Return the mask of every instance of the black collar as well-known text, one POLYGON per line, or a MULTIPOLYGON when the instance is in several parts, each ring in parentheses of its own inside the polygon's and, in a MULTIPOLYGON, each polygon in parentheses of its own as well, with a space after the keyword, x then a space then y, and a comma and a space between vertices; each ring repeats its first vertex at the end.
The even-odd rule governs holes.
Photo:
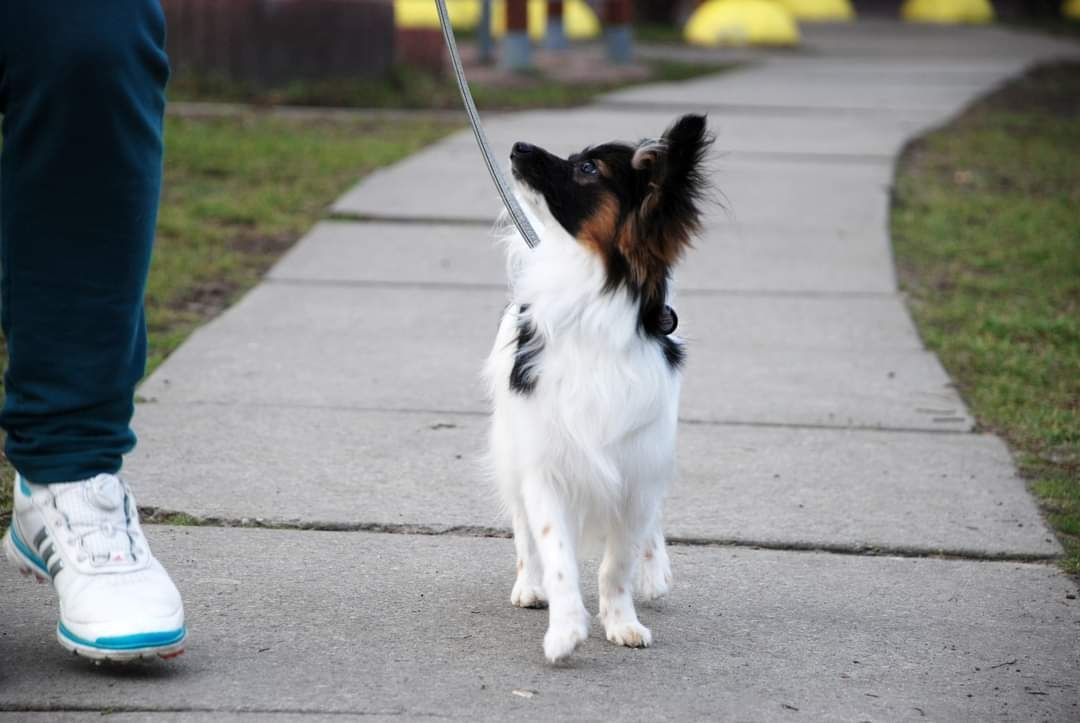
POLYGON ((674 309, 670 305, 665 305, 659 316, 659 331, 665 335, 671 335, 677 330, 679 321, 678 316, 674 309))

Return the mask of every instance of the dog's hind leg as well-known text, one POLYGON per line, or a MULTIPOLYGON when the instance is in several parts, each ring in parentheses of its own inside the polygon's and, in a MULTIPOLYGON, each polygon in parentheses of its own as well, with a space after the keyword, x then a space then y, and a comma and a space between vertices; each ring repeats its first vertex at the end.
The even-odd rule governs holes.
POLYGON ((638 621, 631 592, 633 577, 643 547, 640 532, 636 526, 619 523, 614 525, 607 538, 604 556, 599 569, 599 596, 600 618, 604 626, 607 639, 611 642, 629 647, 648 647, 652 641, 651 632, 638 621))
POLYGON ((670 561, 667 553, 660 515, 658 514, 650 532, 646 538, 642 548, 636 576, 635 589, 641 599, 647 601, 655 600, 664 596, 670 591, 672 579, 670 561))
POLYGON ((517 574, 511 595, 511 602, 514 606, 526 608, 542 608, 547 606, 547 600, 543 588, 543 566, 531 532, 523 506, 519 501, 513 512, 513 530, 515 547, 517 555, 517 574))
POLYGON ((544 652, 549 661, 557 662, 566 658, 587 638, 589 618, 581 597, 577 556, 577 524, 573 522, 565 501, 550 479, 537 469, 526 474, 523 485, 523 497, 529 526, 543 565, 543 586, 549 604, 549 626, 544 639, 544 652))

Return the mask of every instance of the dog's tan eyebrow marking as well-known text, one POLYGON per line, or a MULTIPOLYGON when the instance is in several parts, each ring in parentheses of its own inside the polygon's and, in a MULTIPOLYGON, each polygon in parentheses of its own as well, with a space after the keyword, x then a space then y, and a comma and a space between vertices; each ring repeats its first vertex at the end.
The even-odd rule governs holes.
POLYGON ((585 220, 580 229, 577 238, 589 247, 603 259, 606 255, 605 249, 611 244, 615 235, 619 212, 619 206, 617 201, 612 195, 605 193, 591 217, 585 220))

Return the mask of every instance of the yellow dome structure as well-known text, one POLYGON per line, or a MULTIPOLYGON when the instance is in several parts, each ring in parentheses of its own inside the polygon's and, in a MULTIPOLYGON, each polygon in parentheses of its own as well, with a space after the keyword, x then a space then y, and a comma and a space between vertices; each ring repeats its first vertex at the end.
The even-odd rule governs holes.
POLYGON ((798 21, 820 22, 852 21, 855 17, 855 12, 850 0, 779 0, 779 4, 783 5, 798 21))
POLYGON ((907 21, 946 24, 970 23, 975 24, 992 22, 994 18, 994 10, 989 0, 906 0, 901 10, 902 17, 907 21))
MULTIPOLYGON (((589 5, 583 0, 565 0, 563 8, 563 26, 566 37, 572 40, 582 40, 598 37, 601 33, 601 23, 589 5)), ((528 31, 531 38, 538 41, 544 37, 547 29, 547 0, 528 0, 528 31)), ((492 11, 492 32, 495 37, 500 37, 506 33, 506 0, 494 0, 492 11)))
MULTIPOLYGON (((438 11, 434 0, 394 0, 395 23, 398 28, 440 28, 438 11)), ((481 16, 481 0, 446 0, 447 9, 453 29, 461 31, 471 31, 478 27, 481 16)))
POLYGON ((1080 20, 1080 0, 1065 0, 1062 7, 1062 13, 1063 17, 1073 20, 1080 20))
POLYGON ((797 24, 793 16, 781 3, 768 0, 710 0, 698 8, 690 17, 684 29, 684 38, 690 44, 709 47, 725 45, 759 45, 790 46, 798 44, 800 37, 797 24))

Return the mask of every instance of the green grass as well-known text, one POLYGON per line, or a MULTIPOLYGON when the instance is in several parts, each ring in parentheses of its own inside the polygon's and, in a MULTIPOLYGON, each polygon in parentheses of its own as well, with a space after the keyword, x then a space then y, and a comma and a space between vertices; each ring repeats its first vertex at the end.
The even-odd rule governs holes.
MULTIPOLYGON (((263 105, 289 105, 335 107, 455 110, 462 108, 455 81, 449 76, 438 76, 410 67, 396 67, 386 78, 373 80, 355 79, 331 79, 320 81, 299 81, 276 87, 262 88, 203 75, 178 74, 171 82, 173 100, 241 102, 263 105)), ((569 107, 589 102, 598 94, 641 83, 684 80, 731 69, 734 64, 707 64, 672 61, 648 62, 649 77, 632 81, 566 83, 535 73, 519 77, 511 84, 470 83, 477 107, 488 110, 517 110, 531 108, 569 107)))
POLYGON ((1080 574, 1080 210, 1080 63, 1043 66, 974 106, 955 122, 910 146, 898 169, 892 230, 901 281, 926 344, 938 353, 983 428, 1006 438, 1019 466, 1068 552, 1062 566, 1072 574, 1080 574))
POLYGON ((675 24, 655 23, 635 24, 634 30, 635 40, 642 43, 651 44, 684 44, 683 29, 675 24))
MULTIPOLYGON (((270 265, 325 212, 327 205, 363 174, 406 156, 453 129, 450 125, 424 120, 292 121, 254 114, 224 119, 167 119, 165 178, 154 257, 146 294, 150 338, 148 367, 151 371, 198 326, 217 314, 257 282, 270 265)), ((0 527, 10 512, 12 470, 4 459, 0 465, 0 527)), ((6 363, 6 348, 0 347, 0 363, 6 363)))

